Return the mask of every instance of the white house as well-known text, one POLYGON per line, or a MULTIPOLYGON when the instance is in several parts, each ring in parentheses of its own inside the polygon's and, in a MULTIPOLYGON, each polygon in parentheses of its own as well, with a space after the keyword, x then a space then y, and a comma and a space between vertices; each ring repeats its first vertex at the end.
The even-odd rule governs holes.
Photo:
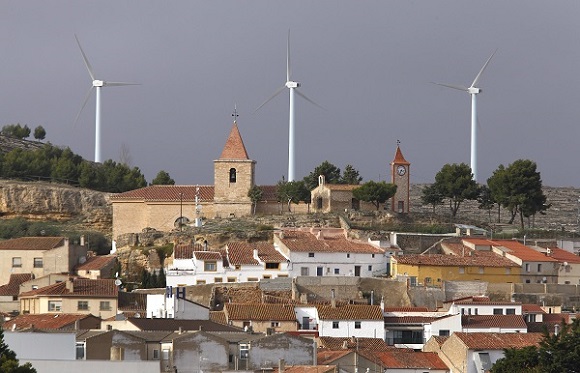
POLYGON ((147 318, 170 318, 186 320, 209 320, 209 308, 189 300, 185 299, 185 288, 174 288, 168 285, 165 294, 147 294, 147 318))
POLYGON ((373 275, 386 273, 389 261, 386 257, 385 250, 374 244, 367 242, 359 242, 345 238, 346 232, 342 229, 300 229, 296 230, 284 230, 274 235, 274 247, 290 260, 288 269, 290 276, 345 276, 372 277, 373 275))
POLYGON ((318 332, 320 337, 335 337, 378 338, 384 338, 384 328, 383 313, 380 305, 359 305, 349 304, 340 306, 336 306, 334 303, 330 305, 320 305, 316 306, 318 332))
POLYGON ((472 296, 448 301, 443 303, 443 309, 448 311, 451 314, 474 315, 522 315, 522 304, 518 302, 512 302, 490 301, 489 297, 481 296, 472 296))

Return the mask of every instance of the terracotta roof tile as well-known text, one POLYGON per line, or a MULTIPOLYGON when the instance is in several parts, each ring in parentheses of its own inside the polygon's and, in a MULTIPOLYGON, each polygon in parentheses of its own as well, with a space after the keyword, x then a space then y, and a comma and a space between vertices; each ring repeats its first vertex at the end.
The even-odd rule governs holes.
POLYGON ((262 321, 268 321, 272 320, 279 321, 296 321, 296 317, 293 305, 279 304, 244 304, 226 303, 224 306, 224 310, 227 316, 228 320, 238 320, 245 321, 249 320, 262 321))
POLYGON ((180 329, 196 331, 201 330, 209 332, 238 332, 242 329, 220 324, 209 320, 193 320, 171 319, 158 319, 136 318, 131 318, 127 320, 138 328, 138 329, 146 331, 176 331, 180 329))
POLYGON ((361 185, 341 184, 324 184, 326 188, 331 189, 329 190, 344 191, 351 191, 357 188, 361 187, 361 185))
POLYGON ((113 279, 98 279, 96 280, 80 278, 76 278, 73 282, 73 292, 69 291, 66 287, 66 282, 62 282, 50 285, 21 294, 21 297, 28 297, 54 295, 69 296, 105 297, 117 297, 118 293, 118 287, 114 284, 115 280, 113 279))
POLYGON ((428 324, 434 321, 439 319, 438 317, 416 316, 387 316, 383 318, 385 324, 428 324))
POLYGON ((278 189, 277 185, 259 185, 261 186, 257 186, 262 190, 262 201, 273 202, 277 202, 278 200, 278 189))
POLYGON ((221 253, 213 251, 195 251, 193 254, 197 260, 210 261, 214 260, 217 261, 221 261, 222 257, 221 253))
POLYGON ((25 273, 21 274, 11 274, 8 283, 4 285, 0 286, 0 296, 15 296, 19 295, 20 289, 20 285, 27 281, 33 279, 33 275, 29 273, 25 273))
POLYGON ((209 316, 210 314, 210 320, 217 323, 225 325, 227 325, 227 319, 224 311, 210 311, 209 316))
POLYGON ((149 201, 163 201, 176 203, 181 202, 190 204, 195 202, 197 188, 199 188, 199 200, 202 202, 212 202, 214 198, 214 186, 204 185, 178 186, 180 185, 152 185, 146 187, 125 192, 111 195, 111 200, 126 200, 149 201))
POLYGON ((135 312, 140 313, 144 316, 146 314, 147 302, 147 294, 142 293, 130 292, 126 292, 122 291, 118 293, 118 310, 122 311, 126 314, 128 312, 135 312))
POLYGON ((527 330, 527 326, 522 315, 462 315, 462 327, 472 329, 501 328, 518 328, 527 330))
POLYGON ((88 271, 91 270, 99 270, 106 267, 116 260, 116 255, 103 255, 101 256, 95 256, 89 257, 85 263, 79 265, 76 269, 77 271, 82 270, 88 271))
POLYGON ((9 239, 11 240, 0 241, 0 250, 49 250, 63 245, 65 238, 63 237, 21 237, 23 238, 9 239))
POLYGON ((234 121, 233 125, 228 138, 221 154, 220 159, 241 159, 245 160, 249 159, 248 155, 241 136, 236 122, 234 121))
POLYGON ((400 164, 409 165, 411 164, 407 161, 406 160, 402 154, 402 153, 399 146, 397 146, 396 153, 394 159, 392 163, 395 164, 400 164))
POLYGON ((550 247, 551 252, 550 256, 555 259, 561 262, 565 262, 577 264, 580 263, 580 256, 574 254, 570 252, 556 247, 552 247, 551 249, 550 247))
POLYGON ((507 249, 507 252, 524 261, 545 262, 557 262, 557 260, 547 256, 517 241, 513 240, 493 240, 493 247, 503 248, 507 249))
POLYGON ((279 263, 286 262, 287 258, 277 251, 271 243, 261 242, 252 243, 244 242, 231 242, 227 244, 227 250, 229 262, 234 265, 257 265, 261 264, 254 258, 254 250, 257 250, 258 258, 262 261, 268 263, 279 263))
POLYGON ((362 337, 358 338, 346 337, 318 337, 318 344, 320 348, 325 348, 331 350, 353 350, 386 351, 391 351, 394 347, 390 346, 381 338, 366 338, 362 337))
POLYGON ((539 305, 533 304, 522 304, 522 312, 525 313, 539 313, 544 314, 545 312, 539 305))
POLYGON ((502 350, 508 348, 521 348, 529 346, 538 346, 542 338, 542 333, 500 333, 472 332, 468 333, 462 332, 456 332, 451 335, 456 337, 460 340, 470 349, 495 350, 502 350))
POLYGON ((435 352, 409 352, 389 351, 387 352, 377 352, 375 355, 383 367, 389 369, 410 369, 429 370, 434 369, 447 371, 449 369, 447 366, 435 352))
MULTIPOLYGON (((294 365, 292 366, 286 366, 283 373, 332 373, 336 371, 336 366, 332 365, 294 365)), ((277 367, 274 367, 274 370, 277 371, 277 367)))
POLYGON ((411 254, 394 257, 398 264, 402 264, 420 266, 418 265, 433 266, 457 266, 498 267, 519 267, 519 265, 512 261, 497 254, 487 255, 480 253, 472 255, 462 256, 439 254, 421 255, 423 254, 411 254))
POLYGON ((383 320, 383 314, 379 305, 353 305, 349 304, 347 305, 333 307, 330 305, 320 305, 316 306, 318 314, 320 320, 383 320))
POLYGON ((319 348, 317 351, 317 362, 321 364, 329 364, 349 354, 354 352, 351 350, 328 350, 319 348))
POLYGON ((19 330, 30 328, 32 326, 36 329, 73 329, 76 321, 95 316, 92 315, 82 314, 23 314, 15 317, 5 323, 3 327, 5 330, 9 330, 14 327, 19 330))
POLYGON ((281 238, 278 232, 278 236, 280 240, 290 251, 301 252, 335 252, 358 253, 383 254, 384 250, 367 243, 359 242, 348 240, 343 236, 331 236, 327 237, 323 235, 324 238, 319 239, 313 234, 309 232, 290 230, 285 230, 281 238))
POLYGON ((429 309, 426 307, 385 307, 384 310, 385 313, 396 312, 429 312, 429 309))

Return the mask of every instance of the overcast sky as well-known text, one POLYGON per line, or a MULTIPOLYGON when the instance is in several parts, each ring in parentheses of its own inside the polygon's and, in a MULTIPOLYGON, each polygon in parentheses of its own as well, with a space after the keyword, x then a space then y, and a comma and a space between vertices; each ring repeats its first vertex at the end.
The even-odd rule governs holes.
POLYGON ((411 183, 430 183, 445 163, 470 163, 470 99, 467 93, 434 85, 432 81, 469 86, 492 51, 499 49, 479 82, 483 92, 478 95, 479 129, 479 182, 484 182, 498 166, 523 158, 535 161, 546 186, 580 186, 580 90, 580 60, 580 1, 511 0, 507 1, 270 1, 121 1, 4 1, 0 6, 0 125, 21 123, 33 128, 41 124, 47 131, 46 141, 69 148, 86 159, 94 159, 94 94, 74 126, 74 120, 92 83, 74 38, 76 33, 99 80, 138 82, 139 86, 103 88, 103 158, 119 161, 122 147, 129 151, 132 166, 140 167, 149 183, 159 170, 165 170, 180 184, 213 184, 213 160, 218 159, 232 124, 234 104, 239 112, 238 124, 250 158, 256 160, 257 184, 274 184, 287 174, 288 118, 288 94, 287 89, 257 112, 253 111, 283 84, 286 79, 286 37, 290 28, 292 78, 302 84, 300 90, 327 110, 323 110, 298 97, 296 103, 296 176, 300 179, 326 159, 342 169, 351 163, 366 180, 390 180, 389 162, 393 159, 398 139, 411 168, 411 183))

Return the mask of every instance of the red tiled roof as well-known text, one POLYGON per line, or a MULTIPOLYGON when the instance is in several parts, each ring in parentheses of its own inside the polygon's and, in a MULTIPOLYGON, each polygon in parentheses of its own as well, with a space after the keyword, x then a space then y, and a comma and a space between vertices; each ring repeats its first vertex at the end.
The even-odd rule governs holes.
POLYGON ((565 262, 577 264, 580 263, 580 256, 574 254, 570 252, 563 249, 557 248, 550 248, 551 252, 550 256, 555 259, 561 262, 565 262))
POLYGON ((494 267, 519 267, 519 265, 512 261, 499 255, 491 253, 493 255, 486 255, 482 253, 472 255, 462 256, 439 254, 421 255, 423 254, 411 254, 393 257, 398 262, 396 263, 402 264, 420 266, 418 265, 433 266, 461 266, 494 267))
POLYGON ((513 240, 493 240, 493 247, 502 247, 508 249, 507 252, 524 261, 543 262, 557 262, 557 260, 547 256, 517 241, 513 240))
POLYGON ((163 201, 177 203, 181 202, 190 204, 195 201, 197 190, 199 187, 199 200, 202 202, 212 202, 214 198, 214 186, 205 185, 201 186, 192 185, 188 186, 170 185, 152 185, 146 187, 125 192, 111 195, 111 200, 127 200, 150 201, 163 201))
POLYGON ((429 309, 426 307, 385 307, 383 312, 429 312, 429 309))
POLYGON ((357 188, 361 187, 361 185, 341 184, 324 184, 325 187, 331 190, 342 191, 350 191, 357 188))
POLYGON ((234 121, 233 125, 228 138, 221 154, 220 159, 241 159, 245 160, 249 159, 248 155, 241 136, 236 122, 234 121))
POLYGON ((349 304, 333 307, 330 305, 320 305, 316 306, 318 314, 320 320, 383 320, 383 316, 382 309, 377 305, 356 305, 349 304))
POLYGON ((522 307, 522 312, 525 313, 545 313, 545 312, 539 305, 533 304, 523 304, 522 307))
POLYGON ((115 279, 89 279, 77 278, 72 281, 73 285, 73 292, 69 291, 66 287, 67 283, 63 282, 53 284, 34 290, 27 292, 21 294, 21 297, 46 296, 51 295, 71 296, 102 297, 117 297, 118 293, 118 288, 115 284, 115 279))
POLYGON ((384 250, 367 243, 357 242, 348 240, 343 236, 332 236, 319 239, 313 234, 309 232, 287 230, 283 232, 283 238, 278 234, 280 240, 290 251, 301 252, 335 252, 358 253, 383 254, 384 250))
POLYGON ((118 310, 123 312, 126 316, 129 312, 140 313, 144 316, 146 313, 147 298, 147 294, 141 293, 120 291, 118 294, 118 310))
POLYGON ((400 164, 409 165, 411 164, 407 161, 406 160, 402 154, 402 153, 399 146, 397 146, 396 153, 393 161, 392 164, 400 164))
POLYGON ((254 257, 254 250, 258 251, 257 253, 260 260, 267 263, 279 263, 286 262, 287 259, 274 248, 273 244, 264 242, 249 243, 247 242, 231 242, 227 244, 227 250, 229 262, 234 265, 259 265, 259 262, 254 257))
POLYGON ((197 260, 213 260, 217 261, 222 260, 222 256, 221 253, 213 251, 195 251, 193 254, 197 260))
POLYGON ((92 270, 99 270, 106 267, 112 262, 116 260, 116 255, 104 255, 100 256, 93 256, 88 258, 86 262, 76 267, 76 271, 83 270, 87 271, 92 270))
POLYGON ((362 337, 358 338, 348 337, 319 337, 318 342, 319 348, 324 348, 335 351, 338 350, 355 350, 362 351, 360 350, 379 351, 391 351, 394 347, 390 346, 381 338, 366 338, 362 337))
POLYGON ((518 328, 527 330, 527 326, 522 315, 462 315, 462 327, 471 329, 474 328, 479 328, 483 329, 488 328, 518 328))
POLYGON ((508 348, 521 348, 529 346, 538 346, 542 338, 542 333, 500 333, 472 332, 468 333, 462 332, 454 332, 450 338, 454 336, 460 340, 470 349, 493 350, 502 350, 508 348))
POLYGON ((22 274, 11 274, 8 283, 4 285, 0 286, 0 296, 17 296, 20 291, 20 285, 27 281, 33 279, 33 275, 29 273, 24 273, 22 274))
POLYGON ((224 311, 211 311, 209 312, 210 320, 212 321, 223 325, 227 325, 227 319, 224 311))
POLYGON ((5 331, 14 328, 19 330, 29 328, 32 326, 36 329, 54 329, 73 328, 76 321, 90 317, 94 317, 93 315, 81 314, 21 314, 4 323, 3 328, 5 331))
POLYGON ((385 324, 428 324, 434 321, 439 319, 439 317, 415 316, 387 316, 383 318, 385 324))
POLYGON ((228 320, 240 320, 244 321, 248 320, 263 321, 268 321, 272 320, 279 321, 296 321, 296 317, 293 305, 281 304, 242 304, 226 303, 224 306, 224 310, 227 316, 228 320))
POLYGON ((351 350, 332 350, 320 349, 320 347, 317 351, 317 362, 320 364, 328 364, 333 362, 349 354, 353 353, 353 351, 351 350))
MULTIPOLYGON (((286 366, 283 373, 332 373, 336 371, 336 366, 332 365, 294 365, 292 366, 286 366)), ((279 367, 274 367, 274 370, 277 371, 279 367)))
POLYGON ((449 369, 445 363, 439 357, 437 353, 433 352, 409 352, 390 351, 386 352, 377 352, 375 355, 378 359, 383 367, 389 369, 410 369, 429 370, 434 369, 447 371, 449 369))
POLYGON ((21 237, 23 238, 9 239, 11 240, 0 241, 0 250, 49 250, 58 247, 63 246, 65 237, 21 237))
POLYGON ((260 201, 277 202, 278 200, 278 189, 277 185, 259 185, 261 186, 257 186, 262 190, 262 200, 260 201))

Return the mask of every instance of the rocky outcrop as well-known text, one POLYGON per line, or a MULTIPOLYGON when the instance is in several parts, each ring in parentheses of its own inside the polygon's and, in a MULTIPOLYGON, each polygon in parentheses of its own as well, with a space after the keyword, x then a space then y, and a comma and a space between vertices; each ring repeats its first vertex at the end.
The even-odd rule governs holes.
POLYGON ((109 202, 109 193, 106 193, 59 184, 40 182, 23 182, 4 180, 0 180, 0 214, 4 217, 23 217, 30 220, 47 220, 66 221, 75 220, 82 224, 90 225, 94 229, 110 232, 112 225, 112 208, 109 202))

